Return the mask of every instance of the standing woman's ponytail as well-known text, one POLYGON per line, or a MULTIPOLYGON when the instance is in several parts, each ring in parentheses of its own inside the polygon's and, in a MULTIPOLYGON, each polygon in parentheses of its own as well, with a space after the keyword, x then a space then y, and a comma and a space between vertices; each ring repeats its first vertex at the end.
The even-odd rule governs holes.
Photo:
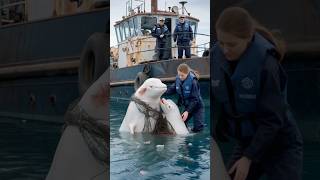
POLYGON ((255 31, 259 33, 265 38, 269 41, 273 43, 277 52, 279 56, 279 61, 281 61, 282 60, 284 56, 286 51, 286 47, 285 43, 280 37, 280 35, 276 36, 270 31, 266 28, 260 25, 256 22, 255 23, 255 31))

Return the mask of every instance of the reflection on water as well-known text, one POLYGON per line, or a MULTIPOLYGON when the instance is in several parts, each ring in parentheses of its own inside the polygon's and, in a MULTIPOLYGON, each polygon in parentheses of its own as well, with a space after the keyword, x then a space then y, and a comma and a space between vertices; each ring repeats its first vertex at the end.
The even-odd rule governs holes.
POLYGON ((12 119, 2 118, 0 120, 0 159, 0 180, 8 180, 6 179, 14 180, 43 180, 49 170, 52 159, 61 134, 61 125, 56 125, 37 122, 16 120, 12 119))
MULTIPOLYGON (((208 125, 202 133, 192 134, 186 137, 178 136, 159 135, 155 136, 147 133, 131 135, 126 133, 119 133, 118 130, 120 126, 128 105, 128 101, 122 101, 122 103, 112 101, 110 105, 110 126, 111 130, 110 151, 111 158, 110 163, 110 173, 111 179, 178 179, 210 179, 210 146, 209 127, 208 125), (160 147, 155 147, 158 145, 164 145, 164 148, 160 147)), ((209 108, 206 107, 206 121, 208 124, 209 118, 209 108)))

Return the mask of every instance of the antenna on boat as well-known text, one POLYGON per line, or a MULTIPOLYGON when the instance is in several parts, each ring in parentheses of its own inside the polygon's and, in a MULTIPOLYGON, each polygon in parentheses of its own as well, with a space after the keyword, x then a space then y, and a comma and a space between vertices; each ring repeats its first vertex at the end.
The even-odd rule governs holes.
POLYGON ((188 1, 182 1, 178 2, 182 5, 182 13, 183 15, 185 10, 190 17, 190 13, 186 10, 185 5, 187 2, 188 1))

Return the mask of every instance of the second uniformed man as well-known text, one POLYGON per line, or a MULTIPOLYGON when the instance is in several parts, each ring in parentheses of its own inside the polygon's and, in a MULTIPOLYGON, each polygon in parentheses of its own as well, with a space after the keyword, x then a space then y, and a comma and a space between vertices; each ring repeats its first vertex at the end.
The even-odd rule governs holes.
POLYGON ((191 56, 191 43, 193 39, 193 31, 189 23, 185 22, 185 15, 180 15, 178 24, 177 24, 175 29, 174 32, 174 42, 176 42, 178 47, 178 58, 182 58, 183 54, 183 51, 185 51, 185 56, 186 58, 190 58, 191 56))

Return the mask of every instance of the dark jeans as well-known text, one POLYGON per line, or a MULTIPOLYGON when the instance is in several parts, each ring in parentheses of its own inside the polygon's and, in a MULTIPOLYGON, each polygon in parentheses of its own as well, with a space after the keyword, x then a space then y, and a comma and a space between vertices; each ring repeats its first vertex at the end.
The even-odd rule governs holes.
POLYGON ((165 60, 169 59, 169 48, 168 48, 166 43, 158 43, 158 47, 157 52, 158 50, 158 56, 159 60, 165 60))
POLYGON ((185 121, 186 127, 188 122, 193 116, 193 127, 192 131, 197 132, 202 131, 204 127, 204 109, 205 108, 201 107, 200 108, 195 110, 194 112, 190 113, 189 114, 187 120, 185 121))
POLYGON ((178 58, 182 58, 183 54, 183 51, 185 51, 185 56, 186 58, 190 58, 191 56, 191 48, 189 44, 189 42, 181 42, 183 43, 179 43, 178 46, 178 58))

